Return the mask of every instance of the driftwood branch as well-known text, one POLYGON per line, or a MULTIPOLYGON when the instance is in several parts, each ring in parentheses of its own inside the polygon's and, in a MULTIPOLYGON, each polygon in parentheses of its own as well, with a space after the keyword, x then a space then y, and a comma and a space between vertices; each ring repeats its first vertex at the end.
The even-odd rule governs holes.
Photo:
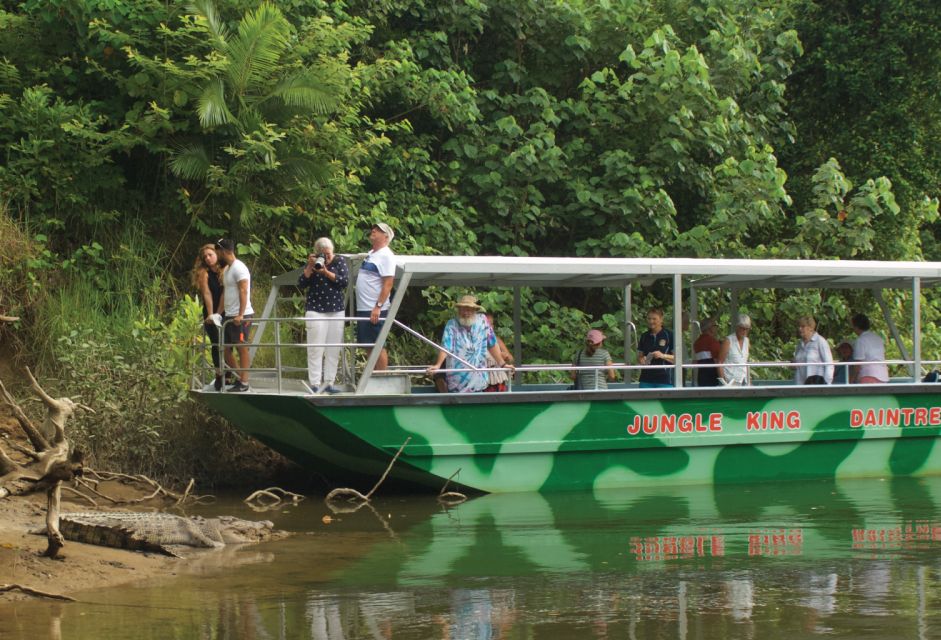
POLYGON ((22 585, 18 584, 2 584, 0 587, 0 592, 7 592, 17 590, 28 595, 72 602, 77 601, 73 598, 68 596, 43 591, 22 585))
POLYGON ((9 323, 15 322, 20 320, 20 318, 15 316, 12 316, 0 315, 0 322, 9 323))
POLYGON ((270 488, 255 491, 242 501, 248 504, 253 510, 262 511, 280 507, 289 501, 294 505, 305 499, 303 495, 288 491, 278 487, 268 487, 270 488))
POLYGON ((0 395, 5 403, 10 406, 17 421, 33 447, 38 452, 44 451, 50 448, 49 444, 39 431, 32 423, 4 386, 2 380, 0 380, 0 395))
POLYGON ((328 493, 325 499, 328 502, 339 499, 345 496, 350 501, 354 501, 358 500, 368 502, 372 496, 387 477, 394 464, 412 437, 410 435, 398 450, 379 480, 368 493, 364 495, 355 489, 347 488, 337 488, 328 493))
POLYGON ((466 501, 468 499, 466 495, 462 493, 453 491, 446 491, 448 486, 453 479, 460 473, 461 469, 459 467, 446 481, 437 498, 440 504, 441 503, 448 506, 454 506, 466 501))
POLYGON ((64 545, 64 539, 58 528, 59 512, 61 500, 61 483, 81 476, 84 469, 84 457, 81 451, 71 451, 65 430, 67 421, 77 406, 70 398, 53 398, 45 391, 27 367, 25 374, 35 395, 40 398, 47 408, 47 414, 43 427, 45 434, 31 423, 17 403, 0 381, 0 399, 11 407, 22 430, 33 447, 33 452, 12 441, 8 445, 29 459, 28 463, 18 463, 0 447, 0 499, 13 495, 22 495, 44 491, 47 496, 47 548, 43 555, 55 559, 64 545), (52 440, 47 440, 47 434, 51 434, 52 440))
POLYGON ((169 490, 156 481, 142 474, 132 475, 115 472, 101 471, 88 468, 84 471, 87 477, 103 481, 115 481, 144 490, 148 490, 151 492, 143 497, 131 499, 124 499, 116 498, 94 488, 88 483, 83 483, 84 486, 100 497, 108 500, 114 504, 126 505, 137 504, 160 498, 174 501, 174 506, 181 506, 187 504, 203 504, 215 500, 214 495, 198 495, 191 492, 196 482, 191 479, 183 494, 169 490))

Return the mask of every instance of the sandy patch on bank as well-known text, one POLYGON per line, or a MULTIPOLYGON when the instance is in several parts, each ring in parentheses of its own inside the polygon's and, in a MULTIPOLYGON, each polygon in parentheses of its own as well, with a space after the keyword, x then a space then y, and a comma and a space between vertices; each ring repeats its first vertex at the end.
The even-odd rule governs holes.
MULTIPOLYGON (((95 588, 112 586, 159 576, 173 576, 185 561, 157 554, 135 552, 68 541, 60 554, 62 559, 53 560, 39 555, 46 549, 46 537, 29 533, 45 526, 45 495, 36 497, 7 499, 0 501, 0 584, 16 583, 39 590, 66 595, 71 595, 78 591, 95 588)), ((28 598, 19 591, 0 593, 0 602, 28 598)), ((64 501, 63 511, 87 510, 89 506, 64 501)))

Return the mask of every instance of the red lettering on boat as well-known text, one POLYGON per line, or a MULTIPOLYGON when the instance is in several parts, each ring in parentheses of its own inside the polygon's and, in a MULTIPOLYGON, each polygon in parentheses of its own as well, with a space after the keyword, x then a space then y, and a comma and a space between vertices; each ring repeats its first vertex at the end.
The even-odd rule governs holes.
POLYGON ((854 409, 850 411, 850 426, 853 428, 858 428, 862 426, 863 420, 863 412, 858 409, 854 409))
POLYGON ((676 425, 676 414, 672 415, 663 415, 661 418, 660 433, 674 433, 676 425))
POLYGON ((709 417, 709 427, 710 431, 715 431, 719 432, 722 431, 722 414, 718 413, 712 413, 709 417))

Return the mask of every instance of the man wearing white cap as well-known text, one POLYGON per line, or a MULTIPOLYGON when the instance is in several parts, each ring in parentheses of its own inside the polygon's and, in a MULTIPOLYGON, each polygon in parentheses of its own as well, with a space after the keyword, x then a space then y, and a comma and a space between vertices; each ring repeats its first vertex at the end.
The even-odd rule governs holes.
MULTIPOLYGON (((592 329, 586 334, 585 347, 577 352, 572 364, 576 367, 590 367, 613 366, 613 361, 608 351, 602 347, 605 336, 599 329, 592 329)), ((574 388, 578 390, 607 390, 607 382, 616 380, 614 369, 603 369, 575 370, 570 372, 570 377, 575 381, 574 388)))
MULTIPOLYGON (((356 316, 364 319, 357 322, 357 343, 375 343, 382 327, 382 320, 388 312, 395 271, 395 263, 394 254, 388 246, 394 237, 393 229, 385 222, 377 222, 370 228, 369 239, 372 247, 358 271, 356 283, 356 316)), ((385 370, 388 365, 387 350, 382 348, 374 370, 385 370)))

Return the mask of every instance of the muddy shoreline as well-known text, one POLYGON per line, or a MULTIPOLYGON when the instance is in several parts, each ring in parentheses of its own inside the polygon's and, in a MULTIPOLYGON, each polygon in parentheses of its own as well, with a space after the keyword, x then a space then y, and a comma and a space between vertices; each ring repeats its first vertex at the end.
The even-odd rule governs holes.
MULTIPOLYGON (((40 556, 47 546, 45 536, 29 533, 45 526, 45 495, 26 498, 10 498, 0 502, 0 584, 17 584, 43 591, 70 596, 84 590, 113 586, 160 577, 172 577, 182 570, 187 561, 158 554, 135 552, 68 541, 61 554, 62 558, 54 560, 40 556)), ((34 598, 17 591, 0 593, 0 603, 34 598)), ((87 506, 63 500, 63 510, 87 510, 87 506)))

